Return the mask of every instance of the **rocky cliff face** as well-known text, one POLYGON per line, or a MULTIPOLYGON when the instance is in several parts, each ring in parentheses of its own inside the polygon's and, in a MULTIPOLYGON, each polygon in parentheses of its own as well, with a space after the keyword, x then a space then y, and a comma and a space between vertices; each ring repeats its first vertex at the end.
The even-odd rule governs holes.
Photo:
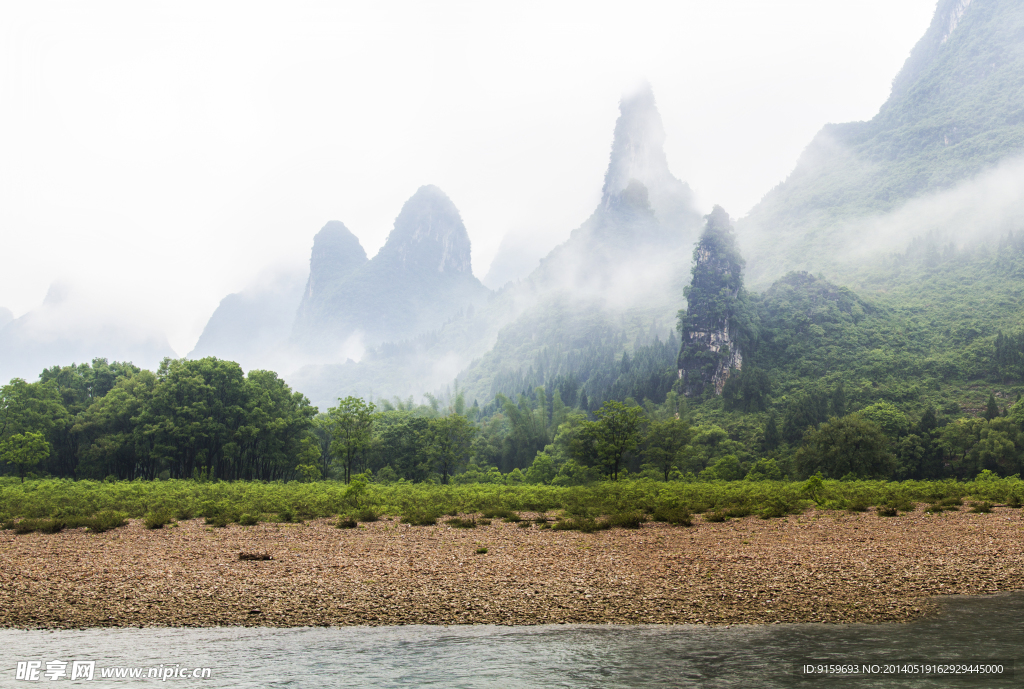
POLYGON ((735 247, 735 242, 729 215, 717 205, 706 218, 706 225, 693 254, 692 282, 685 292, 688 304, 686 311, 680 313, 680 328, 682 341, 678 365, 678 374, 684 394, 698 397, 710 388, 719 396, 731 371, 741 369, 743 361, 740 341, 739 322, 745 299, 741 276, 743 261, 735 247))

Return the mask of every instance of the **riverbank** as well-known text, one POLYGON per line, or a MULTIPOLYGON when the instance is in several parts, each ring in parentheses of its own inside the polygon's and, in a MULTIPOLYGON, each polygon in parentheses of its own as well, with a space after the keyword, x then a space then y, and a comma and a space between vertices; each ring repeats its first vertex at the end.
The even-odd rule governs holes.
POLYGON ((51 535, 0 533, 0 628, 65 628, 151 626, 315 626, 425 624, 548 624, 552 623, 761 624, 788 622, 890 622, 910 619, 932 610, 932 595, 981 594, 1024 589, 1024 525, 1020 511, 1001 507, 986 515, 962 511, 927 515, 919 510, 891 518, 865 513, 818 511, 768 521, 753 517, 710 524, 697 517, 691 528, 649 523, 637 530, 617 529, 587 534, 497 522, 472 529, 408 526, 393 518, 340 530, 325 518, 301 524, 264 523, 253 526, 206 527, 201 520, 183 521, 176 527, 147 531, 137 519, 128 526, 96 535, 80 528, 51 535), (239 560, 242 553, 269 553, 271 560, 239 560))

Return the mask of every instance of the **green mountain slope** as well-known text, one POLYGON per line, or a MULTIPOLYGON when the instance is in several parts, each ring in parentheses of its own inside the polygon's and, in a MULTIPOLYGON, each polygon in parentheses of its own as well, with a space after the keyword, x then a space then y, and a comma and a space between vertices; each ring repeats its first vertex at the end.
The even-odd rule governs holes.
MULTIPOLYGON (((826 125, 808 146, 790 177, 764 197, 737 228, 752 284, 764 287, 774 278, 791 269, 824 270, 832 274, 843 274, 851 254, 861 256, 878 237, 868 237, 857 220, 897 210, 909 200, 939 194, 992 168, 996 164, 1024 153, 1024 5, 1014 0, 940 0, 931 25, 894 81, 891 96, 871 121, 826 125)), ((879 234, 885 249, 903 248, 921 226, 893 228, 879 234)), ((955 233, 968 228, 947 226, 940 216, 929 229, 955 233)), ((1004 228, 971 227, 972 232, 1004 228)))

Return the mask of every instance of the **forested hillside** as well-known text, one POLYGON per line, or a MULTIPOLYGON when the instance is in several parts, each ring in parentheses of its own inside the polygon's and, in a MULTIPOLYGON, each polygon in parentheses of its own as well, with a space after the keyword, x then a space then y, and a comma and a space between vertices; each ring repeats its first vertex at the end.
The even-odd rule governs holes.
POLYGON ((1022 173, 1018 166, 996 173, 997 164, 1024 155, 1024 6, 1014 0, 940 0, 931 25, 894 80, 891 96, 871 121, 826 125, 808 146, 790 177, 767 194, 738 227, 742 249, 748 257, 751 283, 763 288, 789 269, 824 270, 832 277, 845 279, 852 263, 876 259, 880 252, 901 251, 916 234, 940 230, 949 242, 984 234, 993 237, 1020 226, 1024 213, 1018 193, 1022 173), (928 200, 913 206, 912 217, 900 217, 898 223, 883 220, 915 199, 928 200))

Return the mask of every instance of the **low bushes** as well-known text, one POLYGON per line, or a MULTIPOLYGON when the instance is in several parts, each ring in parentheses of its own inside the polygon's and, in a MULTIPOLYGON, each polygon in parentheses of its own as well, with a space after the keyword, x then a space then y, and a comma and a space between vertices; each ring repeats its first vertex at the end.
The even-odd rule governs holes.
POLYGON ((89 524, 79 520, 99 519, 99 515, 120 513, 123 518, 144 518, 165 511, 173 522, 202 516, 213 526, 267 519, 283 522, 347 515, 358 522, 370 522, 382 514, 399 515, 409 524, 435 524, 439 515, 479 514, 481 519, 521 520, 521 512, 549 513, 557 511, 583 524, 634 512, 668 523, 685 523, 670 514, 704 514, 707 521, 753 515, 771 519, 797 513, 814 504, 821 508, 863 511, 872 506, 893 506, 898 512, 909 511, 916 502, 952 508, 965 500, 1019 506, 1024 500, 1024 484, 1018 479, 987 476, 974 481, 847 481, 819 479, 802 482, 764 481, 665 482, 646 479, 598 482, 579 486, 465 484, 461 485, 408 484, 366 484, 355 497, 345 484, 329 481, 307 483, 166 481, 101 482, 46 479, 19 481, 0 477, 0 524, 29 519, 62 521, 68 529, 88 525, 90 529, 116 528, 117 519, 89 524))

